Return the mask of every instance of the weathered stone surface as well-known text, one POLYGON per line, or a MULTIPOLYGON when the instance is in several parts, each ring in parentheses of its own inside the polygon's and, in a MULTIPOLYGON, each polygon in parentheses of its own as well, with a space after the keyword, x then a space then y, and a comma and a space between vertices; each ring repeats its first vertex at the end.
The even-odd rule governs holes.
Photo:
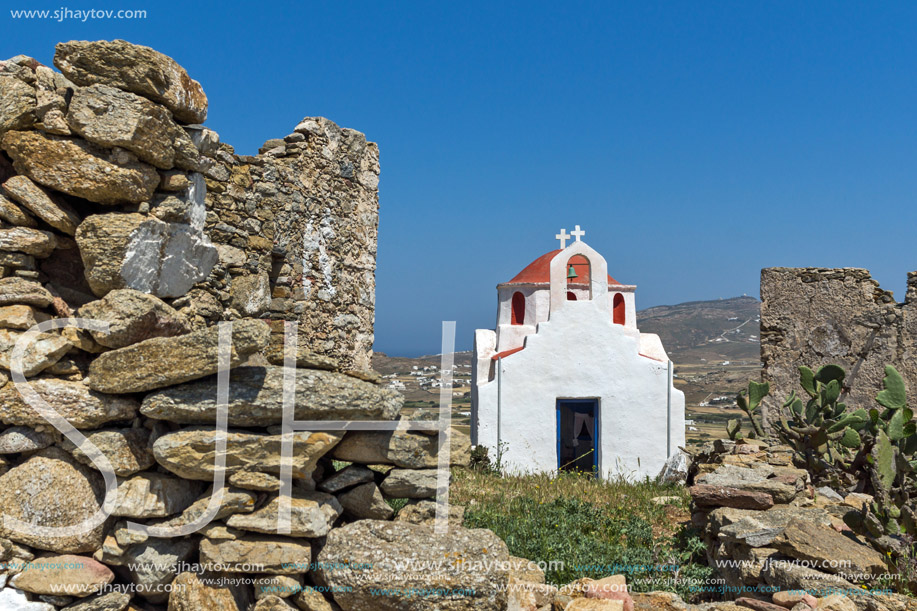
POLYGON ((394 515, 394 510, 385 500, 375 483, 369 482, 355 487, 338 495, 338 499, 341 505, 348 514, 359 519, 387 520, 394 515))
POLYGON ((761 547, 769 545, 780 535, 792 520, 802 520, 827 527, 831 526, 830 516, 825 510, 816 508, 806 508, 783 505, 773 507, 766 511, 749 511, 746 516, 720 528, 716 532, 718 539, 729 542, 741 543, 754 547, 761 547))
MULTIPOLYGON (((70 350, 73 345, 59 334, 43 333, 34 333, 23 352, 20 365, 23 375, 30 377, 38 374, 54 364, 70 350)), ((0 328, 0 368, 11 371, 13 351, 18 341, 27 334, 0 328)))
POLYGON ((37 558, 30 562, 24 570, 13 577, 10 582, 13 586, 26 591, 38 594, 58 595, 65 591, 68 595, 85 596, 97 591, 103 586, 113 581, 115 575, 106 566, 88 557, 67 554, 37 558))
POLYGON ((25 176, 13 176, 3 183, 3 189, 8 196, 29 210, 37 217, 56 229, 68 235, 73 235, 81 219, 71 206, 55 195, 48 193, 25 176))
MULTIPOLYGON (((31 388, 66 420, 78 429, 89 429, 98 428, 108 422, 132 419, 137 411, 138 403, 131 398, 105 395, 91 390, 83 383, 53 378, 38 378, 29 381, 31 388)), ((0 421, 6 424, 30 426, 48 426, 47 422, 33 407, 26 403, 14 384, 8 384, 0 389, 0 421)))
POLYGON ((257 601, 256 605, 252 609, 252 611, 295 611, 296 609, 282 598, 273 594, 264 597, 257 601))
POLYGON ((197 574, 190 572, 183 572, 178 575, 173 583, 173 589, 169 598, 168 611, 198 611, 208 609, 218 609, 222 611, 245 611, 248 607, 245 589, 220 581, 219 575, 205 573, 197 574))
POLYGON ((761 575, 767 584, 783 590, 805 590, 816 595, 835 589, 852 589, 856 587, 848 581, 837 575, 826 573, 804 565, 791 559, 780 561, 772 561, 765 564, 761 571, 761 575))
POLYGON ((77 229, 76 238, 86 273, 86 278, 93 292, 100 297, 115 289, 130 288, 161 297, 179 297, 189 291, 194 284, 206 278, 217 261, 217 252, 206 235, 199 229, 189 224, 164 222, 156 218, 134 213, 113 213, 88 216, 77 229))
MULTIPOLYGON (((153 452, 157 462, 165 468, 185 478, 212 481, 216 456, 216 443, 218 431, 214 428, 191 428, 160 436, 153 445, 153 452)), ((225 465, 227 474, 242 471, 260 471, 279 474, 281 469, 282 436, 227 431, 225 465)), ((309 477, 318 459, 329 451, 343 436, 335 433, 297 431, 293 433, 292 475, 297 479, 309 477)))
MULTIPOLYGON (((306 348, 299 344, 297 344, 295 356, 295 367, 305 369, 317 369, 333 371, 337 368, 335 360, 329 357, 318 354, 306 348)), ((285 361, 285 349, 282 342, 273 342, 265 351, 265 356, 270 363, 274 365, 283 366, 285 361)))
POLYGON ((791 522, 773 544, 780 552, 794 558, 810 561, 815 567, 830 573, 839 573, 858 574, 869 573, 876 575, 886 572, 887 568, 883 555, 866 545, 852 540, 832 528, 796 519, 791 522))
POLYGON ((36 107, 36 98, 34 89, 17 78, 5 75, 0 75, 0 136, 10 130, 19 130, 31 128, 35 120, 34 112, 36 107))
MULTIPOLYGON (((332 372, 312 370, 296 370, 296 400, 294 418, 298 420, 390 420, 396 417, 403 401, 400 393, 332 372)), ((233 426, 266 426, 281 422, 282 416, 283 368, 274 366, 262 367, 241 367, 231 372, 228 411, 229 424, 233 426)), ((216 422, 216 377, 148 394, 144 400, 142 411, 146 416, 183 423, 202 424, 216 422)))
MULTIPOLYGON (((431 527, 435 525, 437 503, 435 501, 426 499, 415 499, 408 502, 396 515, 395 520, 413 524, 429 526, 431 527)), ((447 519, 451 529, 454 526, 462 526, 465 508, 462 506, 450 503, 448 507, 448 515, 447 519)))
POLYGON ((41 258, 47 257, 56 249, 57 241, 54 235, 49 232, 25 227, 14 227, 0 230, 0 251, 10 251, 19 252, 41 258))
POLYGON ((178 538, 168 539, 151 538, 144 542, 130 546, 118 563, 107 560, 106 564, 113 564, 125 566, 132 582, 137 585, 137 594, 152 602, 163 602, 169 597, 162 587, 172 581, 179 567, 189 559, 198 549, 195 540, 178 538))
MULTIPOLYGON (((104 495, 104 484, 99 474, 73 462, 71 457, 61 450, 53 447, 42 451, 0 476, 0 511, 13 518, 38 526, 57 527, 74 526, 93 517, 100 508, 104 495)), ((78 553, 95 551, 101 545, 104 533, 104 523, 96 526, 87 533, 55 536, 24 532, 8 527, 5 522, 0 522, 0 536, 33 547, 60 553, 78 553)))
POLYGON ((279 477, 260 472, 244 471, 239 471, 229 475, 228 481, 232 485, 243 489, 260 491, 275 492, 281 490, 281 481, 279 477))
POLYGON ((351 487, 374 480, 373 471, 366 467, 361 465, 349 465, 340 471, 327 478, 319 484, 318 489, 330 493, 335 494, 351 487))
MULTIPOLYGON (((414 432, 397 431, 365 432, 348 432, 342 441, 333 449, 332 456, 338 460, 368 464, 393 464, 399 467, 415 469, 437 467, 437 437, 414 432)), ((470 445, 464 435, 455 435, 452 440, 450 461, 452 465, 468 463, 470 445)))
POLYGON ((131 595, 125 592, 113 591, 102 595, 85 599, 65 607, 65 611, 124 611, 129 606, 131 599, 131 595))
MULTIPOLYGON (((95 390, 108 393, 129 393, 146 391, 182 383, 216 373, 219 363, 218 353, 219 327, 211 327, 203 330, 176 337, 158 337, 102 354, 93 361, 90 367, 89 386, 95 390), (157 367, 149 367, 148 363, 155 363, 157 367)), ((230 366, 237 366, 244 357, 258 351, 267 345, 270 330, 264 322, 255 320, 241 320, 233 322, 230 366)))
POLYGON ((254 591, 256 599, 260 599, 270 596, 276 596, 280 598, 288 598, 299 592, 303 589, 303 579, 301 575, 271 575, 253 580, 254 591))
POLYGON ((31 305, 39 307, 48 307, 53 301, 53 296, 43 287, 39 283, 15 277, 9 277, 0 279, 0 305, 15 304, 20 304, 31 305))
POLYGON ((23 227, 28 227, 32 228, 37 227, 37 221, 30 215, 4 196, 0 195, 0 220, 4 221, 12 225, 23 227))
POLYGON ((23 452, 30 452, 46 448, 54 443, 54 438, 51 434, 37 431, 29 427, 15 426, 7 429, 0 433, 0 454, 11 454, 23 452))
POLYGON ((96 84, 76 90, 70 103, 66 119, 71 130, 92 142, 107 147, 121 147, 134 153, 143 161, 166 171, 176 165, 187 168, 196 166, 199 154, 190 137, 174 121, 171 114, 164 108, 132 93, 106 85, 96 84))
MULTIPOLYGON (((298 490, 294 489, 291 497, 290 530, 289 537, 321 537, 327 534, 342 511, 340 503, 332 496, 327 493, 298 490)), ((226 520, 227 525, 234 528, 268 534, 277 533, 280 501, 276 495, 264 506, 249 514, 236 514, 226 520)))
POLYGON ((242 275, 234 277, 231 282, 231 306, 244 316, 256 316, 268 310, 271 304, 271 292, 268 275, 265 273, 242 275))
POLYGON ((818 602, 816 598, 808 594, 803 590, 795 591, 778 591, 773 593, 772 598, 772 602, 785 608, 791 609, 800 602, 804 602, 814 609, 818 602))
POLYGON ((41 322, 50 319, 50 316, 28 305, 8 305, 4 306, 0 306, 0 328, 4 328, 22 330, 26 330, 41 322))
POLYGON ((109 326, 108 333, 100 332, 91 332, 93 337, 100 345, 112 348, 120 348, 156 337, 171 337, 188 333, 190 329, 188 321, 174 309, 155 296, 132 289, 120 289, 112 291, 100 300, 86 304, 79 309, 79 317, 107 322, 109 326))
POLYGON ((333 530, 328 536, 326 544, 317 557, 321 580, 329 586, 343 588, 335 591, 335 601, 346 611, 373 609, 379 611, 417 611, 433 608, 502 611, 506 605, 507 565, 509 555, 505 544, 490 531, 453 528, 445 535, 436 535, 428 528, 400 522, 361 520, 333 530), (461 558, 463 562, 446 562, 429 570, 404 573, 396 564, 406 558, 461 558), (400 588, 419 588, 430 592, 430 596, 394 597, 373 595, 371 589, 400 588), (464 597, 444 596, 435 592, 453 590, 457 588, 467 590, 464 597))
POLYGON ((435 497, 437 489, 437 469, 391 469, 381 485, 381 489, 388 497, 403 498, 430 498, 435 497))
POLYGON ((123 40, 108 41, 74 41, 57 43, 54 64, 69 80, 78 85, 106 84, 135 93, 165 106, 178 120, 188 123, 200 123, 205 120, 207 112, 207 98, 199 83, 191 79, 183 68, 171 58, 148 47, 133 44, 123 40))
POLYGON ((135 518, 145 518, 164 517, 183 511, 195 501, 200 494, 202 486, 196 482, 171 477, 158 473, 142 473, 118 482, 118 499, 111 515, 135 518))
MULTIPOLYGON (((93 431, 86 434, 87 439, 96 446, 109 460, 116 475, 120 477, 127 477, 150 467, 156 463, 151 450, 148 444, 150 432, 147 428, 128 428, 93 431)), ((66 438, 61 445, 73 455, 76 460, 85 465, 95 468, 88 456, 66 438)))
POLYGON ((0 588, 0 609, 7 611, 56 611, 56 606, 42 602, 31 602, 24 591, 11 587, 0 588))
POLYGON ((204 564, 225 565, 228 570, 236 572, 280 574, 296 574, 305 572, 310 567, 311 549, 308 543, 285 537, 276 536, 272 537, 253 535, 244 539, 228 540, 215 540, 203 539, 200 546, 201 560, 204 564))
POLYGON ((784 482, 779 477, 771 477, 775 471, 766 465, 761 465, 766 468, 750 468, 732 465, 722 465, 711 473, 704 474, 696 478, 696 483, 738 489, 753 492, 760 492, 769 494, 773 499, 775 503, 790 503, 802 489, 802 484, 798 487, 784 482))
POLYGON ((740 597, 736 599, 735 604, 739 606, 744 607, 758 611, 782 611, 783 607, 769 602, 749 597, 740 597))
POLYGON ((318 591, 310 586, 304 586, 292 599, 294 603, 300 611, 338 611, 339 607, 331 603, 318 591))
POLYGON ((153 167, 129 158, 123 153, 111 152, 81 140, 32 132, 10 131, 3 136, 2 147, 13 160, 16 171, 49 188, 102 204, 140 203, 149 200, 159 182, 159 175, 153 167))
POLYGON ((748 509, 766 509, 773 506, 774 502, 770 494, 763 492, 756 492, 721 486, 698 484, 688 489, 695 504, 708 507, 730 507, 748 509))

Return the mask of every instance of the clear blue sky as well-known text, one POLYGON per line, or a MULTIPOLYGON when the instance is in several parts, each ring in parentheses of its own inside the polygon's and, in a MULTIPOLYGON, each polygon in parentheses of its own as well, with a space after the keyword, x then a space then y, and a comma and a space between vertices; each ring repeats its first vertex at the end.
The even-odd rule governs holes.
POLYGON ((24 53, 50 64, 57 40, 123 38, 173 55, 203 85, 211 104, 207 123, 241 153, 253 153, 265 139, 286 135, 303 116, 321 115, 362 132, 381 146, 381 217, 377 280, 376 349, 398 356, 437 352, 441 320, 458 320, 458 349, 469 349, 474 328, 494 326, 497 283, 508 279, 533 259, 554 247, 557 229, 582 224, 588 242, 606 256, 612 276, 637 286, 637 308, 746 294, 758 296, 759 269, 768 266, 866 266, 902 300, 906 271, 917 269, 913 236, 917 222, 917 5, 850 2, 671 3, 557 2, 358 2, 221 3, 130 0, 115 3, 12 2, 6 8, 147 9, 148 19, 137 21, 17 21, 0 14, 0 57, 24 53))

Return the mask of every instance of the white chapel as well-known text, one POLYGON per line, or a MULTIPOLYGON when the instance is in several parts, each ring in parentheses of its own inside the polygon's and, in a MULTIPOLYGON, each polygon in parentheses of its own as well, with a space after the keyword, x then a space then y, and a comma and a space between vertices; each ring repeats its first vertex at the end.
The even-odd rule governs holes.
POLYGON ((561 247, 537 258, 510 281, 498 285, 498 309, 496 330, 480 329, 475 331, 472 391, 472 443, 486 446, 492 459, 498 458, 504 471, 513 473, 582 470, 607 478, 622 476, 631 480, 658 474, 668 457, 685 444, 684 394, 673 386, 672 365, 657 334, 640 333, 637 326, 634 285, 623 285, 608 275, 606 260, 581 239, 585 232, 577 225, 569 235, 564 228, 557 236, 561 247))

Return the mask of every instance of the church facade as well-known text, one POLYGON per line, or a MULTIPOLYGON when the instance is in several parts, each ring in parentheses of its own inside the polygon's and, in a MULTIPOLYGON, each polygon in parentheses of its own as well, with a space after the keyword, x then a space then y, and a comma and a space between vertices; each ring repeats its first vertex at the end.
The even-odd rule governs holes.
POLYGON ((514 473, 577 470, 593 472, 604 478, 623 477, 631 480, 656 475, 672 453, 685 443, 684 394, 673 386, 672 365, 658 336, 638 331, 635 306, 635 286, 621 284, 608 275, 606 259, 580 239, 585 233, 576 225, 569 247, 566 229, 557 235, 562 247, 539 257, 509 281, 498 285, 497 329, 480 329, 475 331, 472 390, 472 443, 488 447, 490 459, 498 458, 504 471, 514 473))

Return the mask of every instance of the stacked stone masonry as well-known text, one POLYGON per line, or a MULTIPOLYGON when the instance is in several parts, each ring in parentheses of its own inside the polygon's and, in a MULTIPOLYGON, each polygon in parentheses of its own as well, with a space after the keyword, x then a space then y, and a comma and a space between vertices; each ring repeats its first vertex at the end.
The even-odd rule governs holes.
MULTIPOLYGON (((506 545, 488 531, 461 529, 461 508, 454 508, 448 535, 434 535, 438 431, 298 431, 292 434, 290 533, 279 534, 285 321, 298 322, 294 417, 298 420, 400 420, 403 399, 370 372, 378 198, 378 149, 361 134, 320 118, 305 118, 286 138, 267 141, 258 156, 240 156, 202 124, 208 108, 203 88, 169 57, 126 41, 61 43, 56 49, 54 70, 22 55, 0 64, 0 514, 0 609, 133 611, 421 609, 430 599, 375 596, 371 590, 391 586, 397 560, 450 556, 488 559, 495 568, 470 575, 453 564, 417 573, 404 587, 442 589, 462 584, 474 593, 440 608, 500 610, 506 607, 506 545), (217 443, 217 382, 221 321, 232 321, 224 491, 207 526, 173 537, 127 526, 183 527, 205 517, 213 491, 217 443), (106 520, 91 522, 85 532, 50 531, 96 516, 106 497, 106 470, 118 495, 106 520), (52 427, 40 402, 50 406, 66 424, 52 427), (76 319, 106 323, 91 329, 76 319), (390 499, 404 499, 396 513, 390 499)), ((452 464, 468 461, 467 439, 453 442, 452 464)))

